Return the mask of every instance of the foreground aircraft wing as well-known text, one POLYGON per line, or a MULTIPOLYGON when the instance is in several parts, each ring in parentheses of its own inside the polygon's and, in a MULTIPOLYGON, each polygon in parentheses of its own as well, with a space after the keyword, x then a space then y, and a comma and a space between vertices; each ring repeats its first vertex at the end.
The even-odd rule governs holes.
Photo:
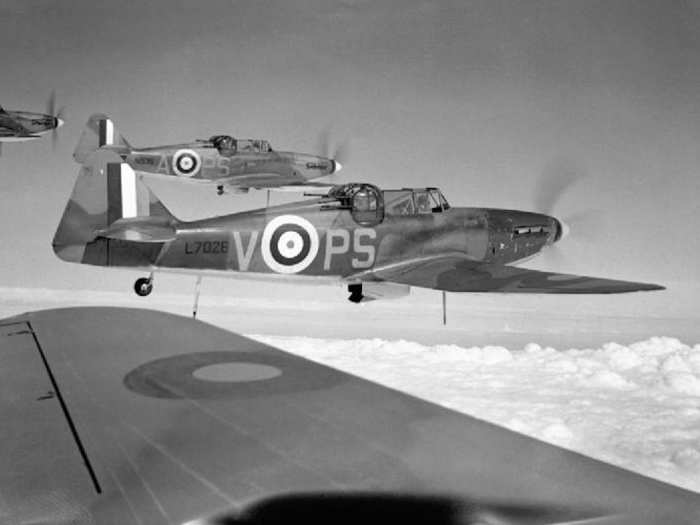
POLYGON ((0 321, 0 522, 41 524, 110 523, 128 524, 231 523, 429 523, 534 524, 576 522, 615 524, 697 524, 700 520, 700 495, 585 457, 315 363, 199 321, 151 310, 91 307, 40 311, 0 321), (229 521, 212 521, 212 516, 226 516, 229 521))
POLYGON ((654 284, 625 281, 540 271, 506 265, 484 264, 466 259, 462 254, 429 257, 376 266, 371 270, 350 276, 349 280, 384 281, 453 292, 549 293, 572 294, 594 294, 619 293, 648 290, 660 290, 665 288, 654 284))

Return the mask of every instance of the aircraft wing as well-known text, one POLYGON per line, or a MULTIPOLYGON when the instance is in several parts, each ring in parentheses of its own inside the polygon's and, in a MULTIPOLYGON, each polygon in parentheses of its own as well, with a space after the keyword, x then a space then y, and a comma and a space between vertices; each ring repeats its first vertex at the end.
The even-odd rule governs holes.
POLYGON ((253 189, 262 190, 267 189, 279 191, 288 191, 301 192, 306 188, 315 190, 324 189, 330 190, 334 184, 309 181, 290 169, 288 174, 281 174, 276 172, 264 173, 253 173, 228 176, 223 178, 215 179, 216 183, 222 184, 230 188, 244 190, 253 189))
POLYGON ((268 188, 271 190, 279 192, 302 193, 311 196, 323 196, 327 195, 329 191, 335 187, 335 185, 327 183, 318 183, 309 181, 305 181, 298 184, 289 184, 268 188))
POLYGON ((467 259, 462 253, 441 256, 427 257, 398 263, 380 265, 370 270, 350 276, 347 280, 386 281, 414 286, 454 292, 546 293, 571 294, 602 294, 664 289, 664 287, 654 284, 625 281, 533 270, 512 266, 480 263, 467 259))
POLYGON ((8 523, 135 523, 151 525, 185 523, 305 523, 562 523, 604 516, 604 524, 695 524, 700 522, 700 495, 582 456, 312 362, 196 320, 150 310, 92 307, 33 312, 0 321, 0 521, 8 523), (230 521, 209 521, 211 516, 224 514, 230 521))

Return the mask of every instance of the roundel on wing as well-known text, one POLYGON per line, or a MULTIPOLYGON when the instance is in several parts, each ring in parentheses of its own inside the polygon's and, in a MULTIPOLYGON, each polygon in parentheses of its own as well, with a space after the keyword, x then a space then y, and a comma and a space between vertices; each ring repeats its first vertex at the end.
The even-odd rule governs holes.
POLYGON ((285 274, 294 274, 306 269, 313 261, 318 253, 319 243, 318 233, 312 224, 307 220, 301 217, 293 215, 283 215, 273 219, 268 223, 263 231, 261 249, 263 258, 268 267, 275 272, 285 274))
POLYGON ((181 149, 176 151, 174 155, 173 154, 172 165, 173 170, 178 176, 190 177, 194 176, 199 170, 201 166, 201 158, 195 150, 187 149, 181 149))

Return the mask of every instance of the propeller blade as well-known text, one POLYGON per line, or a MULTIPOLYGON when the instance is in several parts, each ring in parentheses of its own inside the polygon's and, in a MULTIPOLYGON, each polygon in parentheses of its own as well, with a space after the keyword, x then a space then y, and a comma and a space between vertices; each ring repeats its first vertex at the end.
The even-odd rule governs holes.
MULTIPOLYGON (((587 172, 582 166, 567 159, 560 158, 551 162, 546 166, 536 184, 536 190, 534 202, 536 210, 549 215, 554 215, 558 205, 565 193, 582 180, 588 176, 587 172)), ((600 211, 589 209, 558 218, 562 224, 565 224, 569 234, 558 242, 544 248, 541 252, 544 259, 550 264, 559 266, 566 262, 566 256, 561 245, 562 241, 571 247, 570 243, 585 242, 595 242, 598 232, 602 231, 602 222, 600 218, 600 211)))
POLYGON ((47 114, 55 119, 55 124, 52 130, 51 135, 52 148, 55 152, 58 141, 58 137, 57 128, 63 124, 63 115, 65 110, 65 106, 63 106, 56 111, 56 103, 55 90, 52 90, 46 104, 46 110, 47 114))
POLYGON ((333 156, 333 159, 342 164, 345 165, 349 162, 350 153, 351 153, 350 143, 350 139, 346 139, 337 147, 335 152, 333 156))
POLYGON ((330 127, 326 126, 319 134, 317 148, 317 153, 321 156, 329 158, 331 149, 330 147, 331 137, 330 127))
POLYGON ((562 196, 569 188, 582 179, 586 177, 586 173, 582 168, 564 160, 558 160, 546 167, 536 185, 535 202, 535 206, 538 211, 551 215, 562 196))
POLYGON ((547 246, 542 249, 540 253, 543 259, 548 265, 559 266, 566 262, 566 257, 559 243, 554 243, 554 244, 547 246))
POLYGON ((601 218, 601 212, 598 210, 586 210, 580 212, 574 213, 566 217, 564 220, 571 230, 571 237, 578 241, 593 242, 597 239, 597 233, 603 229, 603 222, 601 218))
POLYGON ((317 150, 318 154, 328 159, 334 160, 341 165, 346 165, 349 160, 350 152, 350 139, 347 139, 338 144, 334 144, 330 126, 326 126, 319 134, 317 150))
POLYGON ((52 116, 54 116, 55 110, 55 90, 52 90, 46 104, 46 114, 52 116))

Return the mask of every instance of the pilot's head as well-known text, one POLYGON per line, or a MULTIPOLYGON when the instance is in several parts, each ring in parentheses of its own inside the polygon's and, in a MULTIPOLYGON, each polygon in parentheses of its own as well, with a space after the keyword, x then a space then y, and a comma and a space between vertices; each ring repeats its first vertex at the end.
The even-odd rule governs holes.
POLYGON ((225 135, 220 135, 212 138, 212 143, 217 149, 221 155, 230 156, 235 154, 236 145, 234 140, 231 136, 225 135))

